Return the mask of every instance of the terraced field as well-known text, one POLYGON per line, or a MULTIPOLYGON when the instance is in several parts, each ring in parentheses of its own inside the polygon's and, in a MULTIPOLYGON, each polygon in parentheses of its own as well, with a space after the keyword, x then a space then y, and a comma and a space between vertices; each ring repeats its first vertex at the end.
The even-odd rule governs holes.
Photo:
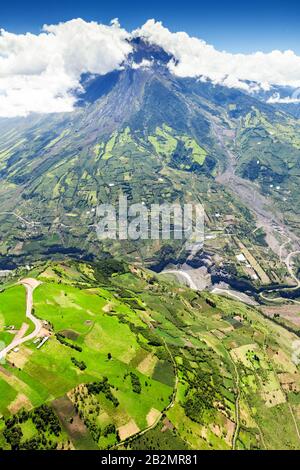
MULTIPOLYGON (((20 346, 20 352, 10 352, 0 370, 0 446, 4 448, 107 448, 114 447, 138 449, 149 448, 231 449, 300 448, 298 436, 300 401, 300 376, 298 368, 292 361, 293 343, 298 337, 269 320, 253 307, 210 294, 202 294, 161 280, 148 271, 116 263, 104 267, 83 263, 65 262, 40 265, 32 272, 42 283, 34 293, 34 314, 44 322, 50 339, 40 348, 32 341, 20 346), (45 427, 40 436, 37 426, 40 415, 45 417, 45 427)), ((1 293, 9 304, 12 293, 24 300, 24 292, 18 285, 1 293)), ((10 316, 17 320, 17 309, 10 316)))

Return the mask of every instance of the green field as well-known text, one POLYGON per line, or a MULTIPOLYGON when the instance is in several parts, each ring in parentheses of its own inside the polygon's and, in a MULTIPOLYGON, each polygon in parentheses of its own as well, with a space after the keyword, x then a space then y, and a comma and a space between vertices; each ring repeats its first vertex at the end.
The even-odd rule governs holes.
POLYGON ((24 287, 20 285, 13 285, 0 293, 0 341, 6 345, 10 344, 13 339, 16 332, 21 328, 24 323, 28 325, 26 332, 26 336, 33 331, 34 327, 31 321, 26 318, 26 292, 24 287))
MULTIPOLYGON (((119 268, 113 276, 95 266, 82 263, 54 263, 33 273, 43 281, 34 293, 34 315, 45 321, 51 337, 40 350, 32 341, 21 346, 19 353, 10 353, 0 371, 0 441, 5 449, 15 445, 6 439, 10 416, 15 416, 23 434, 17 444, 19 448, 88 448, 108 448, 116 445, 134 449, 154 448, 231 449, 295 448, 300 448, 295 426, 299 426, 298 410, 300 383, 299 369, 291 362, 292 345, 295 335, 265 318, 255 309, 225 298, 197 292, 170 284, 142 269, 119 268), (33 412, 45 403, 58 416, 61 428, 57 435, 47 428, 42 440, 36 439, 37 432, 33 412), (238 433, 234 441, 237 424, 236 411, 238 405, 238 433), (24 408, 28 416, 23 420, 22 415, 24 408), (140 436, 139 431, 150 430, 140 436)), ((24 290, 15 286, 1 293, 8 306, 13 304, 12 299, 20 295, 19 306, 24 302, 24 290)))
POLYGON ((19 329, 22 325, 26 318, 25 316, 26 308, 26 294, 25 290, 23 286, 14 286, 0 293, 0 330, 4 330, 7 326, 15 326, 15 329, 19 329))

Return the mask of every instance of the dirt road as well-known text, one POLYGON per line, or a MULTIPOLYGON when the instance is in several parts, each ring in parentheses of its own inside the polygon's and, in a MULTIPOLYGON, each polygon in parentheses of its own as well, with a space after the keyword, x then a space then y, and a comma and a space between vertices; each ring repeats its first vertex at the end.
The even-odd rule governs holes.
POLYGON ((10 212, 6 211, 4 212, 0 212, 0 216, 3 215, 12 215, 24 224, 30 226, 37 226, 42 225, 38 222, 29 221, 15 213, 16 212, 10 212))
POLYGON ((300 251, 299 250, 291 252, 290 252, 285 260, 285 262, 287 266, 288 271, 291 277, 295 280, 296 284, 297 285, 291 288, 291 289, 297 290, 300 286, 300 281, 297 277, 295 273, 294 274, 293 269, 291 265, 291 259, 296 255, 300 255, 300 251))
POLYGON ((9 352, 15 348, 26 342, 34 339, 40 333, 42 326, 42 322, 35 317, 32 313, 33 301, 33 292, 41 283, 35 279, 28 278, 23 280, 19 282, 25 287, 26 291, 26 317, 33 323, 35 327, 33 332, 26 336, 21 338, 19 337, 14 338, 12 342, 5 348, 0 352, 0 360, 4 359, 9 352))

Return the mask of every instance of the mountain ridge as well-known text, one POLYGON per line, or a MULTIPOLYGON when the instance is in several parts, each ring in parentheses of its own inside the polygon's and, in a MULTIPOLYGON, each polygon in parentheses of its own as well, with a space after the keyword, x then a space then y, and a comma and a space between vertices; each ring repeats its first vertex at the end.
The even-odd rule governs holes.
MULTIPOLYGON (((150 45, 136 38, 132 54, 120 70, 103 76, 84 76, 82 80, 83 92, 78 95, 78 106, 73 112, 0 121, 1 136, 0 157, 0 177, 3 183, 3 191, 0 195, 0 214, 16 211, 21 216, 28 215, 43 228, 39 233, 38 225, 24 237, 20 228, 11 226, 12 219, 3 215, 4 228, 11 227, 10 241, 3 245, 2 254, 15 263, 24 252, 32 239, 34 248, 46 253, 48 244, 58 251, 78 247, 78 240, 85 238, 86 256, 97 256, 96 241, 89 228, 94 221, 86 214, 100 202, 116 201, 118 194, 127 194, 130 200, 147 202, 200 200, 206 207, 210 231, 218 226, 216 215, 222 209, 217 199, 224 199, 223 215, 233 212, 240 223, 236 230, 245 236, 247 223, 255 230, 256 208, 247 207, 249 202, 247 198, 243 201, 243 193, 235 193, 235 185, 220 184, 216 178, 230 168, 230 154, 234 160, 232 172, 252 184, 252 191, 263 194, 284 214, 283 221, 295 234, 296 245, 300 230, 297 224, 297 203, 300 197, 297 185, 299 166, 298 150, 300 139, 300 127, 296 118, 246 92, 193 78, 181 78, 172 74, 167 66, 172 57, 156 46, 150 45), (192 189, 187 183, 192 178, 192 189), (69 216, 74 211, 75 219, 69 216)), ((154 265, 161 253, 150 243, 148 248, 142 242, 136 250, 130 242, 118 247, 108 242, 106 249, 120 256, 134 252, 135 259, 146 253, 141 262, 154 255, 154 265)), ((181 259, 181 248, 172 242, 173 258, 181 259)), ((272 216, 263 230, 272 231, 272 216)), ((262 253, 265 241, 256 247, 262 253)), ((284 224, 280 224, 283 234, 279 236, 284 240, 284 224)), ((284 281, 278 265, 277 274, 284 281)), ((270 243, 270 258, 274 246, 270 243)), ((248 234, 248 243, 254 242, 248 234)))

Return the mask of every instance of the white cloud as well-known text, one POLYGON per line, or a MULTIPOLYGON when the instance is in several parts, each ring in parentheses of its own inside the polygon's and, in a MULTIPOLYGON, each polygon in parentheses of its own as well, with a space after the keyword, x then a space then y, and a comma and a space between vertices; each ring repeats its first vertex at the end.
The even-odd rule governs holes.
POLYGON ((293 96, 281 97, 279 93, 274 93, 267 101, 267 103, 274 104, 278 104, 276 103, 283 104, 299 104, 300 102, 300 98, 294 97, 293 96))
POLYGON ((131 65, 132 68, 134 69, 138 69, 143 68, 141 69, 150 68, 152 66, 153 62, 146 59, 144 59, 139 63, 133 62, 131 65))
POLYGON ((130 36, 119 24, 116 19, 108 26, 77 19, 56 25, 44 26, 42 33, 36 35, 28 33, 23 35, 10 33, 1 29, 0 42, 0 117, 7 116, 25 116, 31 112, 49 112, 72 111, 75 99, 72 94, 71 90, 80 86, 79 81, 82 73, 87 72, 98 74, 104 74, 119 67, 130 51, 131 47, 126 40, 130 36))
POLYGON ((217 83, 221 83, 231 87, 238 87, 251 90, 251 86, 247 86, 243 81, 247 80, 259 83, 264 89, 268 89, 272 84, 300 87, 300 57, 290 50, 283 52, 276 50, 269 53, 257 52, 250 54, 234 54, 217 50, 211 45, 198 38, 188 36, 185 32, 172 33, 160 23, 152 19, 146 22, 140 29, 136 30, 133 34, 143 36, 148 42, 156 44, 164 48, 166 52, 171 53, 177 61, 169 63, 169 67, 174 74, 184 77, 190 77, 205 76, 217 83))
MULTIPOLYGON (((48 112, 72 111, 75 103, 74 89, 80 89, 80 77, 82 73, 104 74, 120 67, 132 49, 127 40, 140 34, 149 42, 160 46, 175 57, 176 61, 172 61, 167 65, 174 74, 184 77, 196 77, 200 80, 210 79, 215 83, 221 83, 228 87, 241 88, 247 91, 257 91, 258 86, 268 91, 272 84, 300 87, 300 58, 293 51, 245 54, 233 54, 218 50, 200 39, 188 36, 185 32, 172 33, 159 22, 150 19, 139 29, 131 33, 121 28, 118 19, 114 19, 109 26, 77 19, 64 23, 45 26, 40 34, 14 34, 0 29, 0 117, 11 116, 25 116, 31 112, 43 113, 48 112)), ((270 97, 269 103, 284 99, 290 102, 298 102, 298 97, 282 98, 278 97, 270 97)), ((151 62, 145 60, 139 64, 132 63, 132 68, 151 67, 151 62)))

